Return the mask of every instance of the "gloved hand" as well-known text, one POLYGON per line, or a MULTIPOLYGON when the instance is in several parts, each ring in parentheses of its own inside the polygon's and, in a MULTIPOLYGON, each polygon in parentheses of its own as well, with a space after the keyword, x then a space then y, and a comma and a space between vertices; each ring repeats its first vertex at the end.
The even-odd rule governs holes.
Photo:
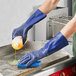
POLYGON ((38 9, 26 22, 21 26, 15 29, 14 30, 12 34, 12 40, 17 36, 22 36, 23 38, 23 45, 25 43, 27 35, 28 30, 31 28, 32 28, 32 26, 38 22, 46 17, 46 15, 44 14, 38 9))
POLYGON ((39 50, 30 52, 31 53, 28 53, 21 58, 18 64, 26 64, 26 67, 28 67, 33 63, 40 59, 53 53, 59 50, 67 45, 68 45, 68 43, 67 39, 63 36, 61 32, 60 31, 57 35, 48 42, 46 43, 44 47, 39 50))

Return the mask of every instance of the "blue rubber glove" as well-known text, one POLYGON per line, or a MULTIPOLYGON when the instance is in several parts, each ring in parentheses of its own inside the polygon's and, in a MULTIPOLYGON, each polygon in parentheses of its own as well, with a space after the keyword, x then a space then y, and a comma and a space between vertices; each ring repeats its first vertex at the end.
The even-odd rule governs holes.
POLYGON ((39 50, 30 52, 31 53, 28 53, 22 57, 18 63, 19 64, 23 64, 21 65, 26 64, 26 67, 28 67, 33 63, 40 59, 53 53, 68 45, 68 43, 67 39, 63 36, 61 32, 60 31, 57 35, 48 42, 46 43, 44 47, 39 50))
POLYGON ((44 14, 38 9, 26 22, 21 26, 15 29, 14 30, 12 34, 12 39, 13 39, 17 36, 22 36, 23 38, 23 45, 25 43, 27 36, 27 34, 28 30, 32 28, 32 26, 38 22, 46 17, 46 15, 44 14))

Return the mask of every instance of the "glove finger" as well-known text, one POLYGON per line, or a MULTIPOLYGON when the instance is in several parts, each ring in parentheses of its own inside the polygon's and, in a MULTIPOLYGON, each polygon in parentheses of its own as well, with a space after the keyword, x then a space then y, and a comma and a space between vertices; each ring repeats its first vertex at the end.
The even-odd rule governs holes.
POLYGON ((23 33, 23 44, 24 44, 27 38, 27 32, 24 32, 27 30, 24 30, 23 33))
POLYGON ((32 59, 30 60, 26 63, 26 67, 28 67, 35 61, 32 59))
POLYGON ((31 57, 27 54, 24 55, 24 57, 23 55, 21 59, 25 59, 31 57))
POLYGON ((31 60, 26 63, 26 67, 29 67, 32 63, 36 61, 34 54, 33 56, 32 54, 31 52, 31 57, 33 58, 29 59, 31 60))
POLYGON ((30 60, 30 56, 29 55, 24 55, 20 60, 19 62, 20 64, 24 64, 28 61, 30 60))
POLYGON ((21 62, 30 58, 28 57, 24 58, 21 58, 20 61, 21 62))
POLYGON ((15 28, 12 33, 12 40, 15 38, 15 34, 16 30, 15 28))
POLYGON ((19 64, 26 64, 30 59, 28 57, 27 59, 20 61, 19 60, 19 64))
POLYGON ((25 35, 23 35, 23 45, 26 41, 27 36, 25 35))

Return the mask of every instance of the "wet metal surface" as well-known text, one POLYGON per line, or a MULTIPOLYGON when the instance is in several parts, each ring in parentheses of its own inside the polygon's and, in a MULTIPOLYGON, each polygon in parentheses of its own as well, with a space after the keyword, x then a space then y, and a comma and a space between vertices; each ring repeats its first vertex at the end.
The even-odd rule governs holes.
MULTIPOLYGON (((41 62, 42 60, 42 65, 40 67, 34 68, 21 69, 17 68, 17 65, 13 65, 13 66, 8 63, 8 61, 15 59, 14 58, 14 51, 11 46, 12 45, 6 45, 8 46, 1 47, 0 50, 0 73, 1 73, 5 76, 24 76, 30 74, 30 73, 38 71, 45 67, 47 67, 48 63, 53 63, 49 65, 51 65, 61 61, 60 59, 60 61, 57 59, 64 58, 65 57, 64 61, 66 58, 67 60, 67 56, 69 56, 69 55, 66 51, 62 50, 55 53, 49 56, 42 59, 41 62)), ((25 46, 24 46, 22 50, 17 51, 17 59, 19 59, 25 54, 31 51, 37 50, 44 46, 45 42, 27 42, 25 46)))

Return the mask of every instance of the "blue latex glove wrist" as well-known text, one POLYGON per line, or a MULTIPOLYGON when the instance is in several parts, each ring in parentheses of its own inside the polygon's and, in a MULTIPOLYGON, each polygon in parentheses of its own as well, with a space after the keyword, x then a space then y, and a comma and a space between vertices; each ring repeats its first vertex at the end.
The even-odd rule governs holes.
POLYGON ((12 39, 13 39, 17 36, 22 36, 23 38, 23 45, 25 43, 27 35, 28 30, 31 28, 32 28, 32 26, 46 17, 46 15, 44 14, 38 9, 26 22, 21 26, 15 29, 14 30, 12 34, 12 39))
POLYGON ((68 41, 67 40, 61 33, 60 31, 56 36, 46 43, 44 47, 39 50, 30 52, 31 53, 28 53, 21 58, 19 62, 19 64, 26 64, 26 67, 30 66, 31 64, 42 58, 55 52, 68 45, 68 41))

